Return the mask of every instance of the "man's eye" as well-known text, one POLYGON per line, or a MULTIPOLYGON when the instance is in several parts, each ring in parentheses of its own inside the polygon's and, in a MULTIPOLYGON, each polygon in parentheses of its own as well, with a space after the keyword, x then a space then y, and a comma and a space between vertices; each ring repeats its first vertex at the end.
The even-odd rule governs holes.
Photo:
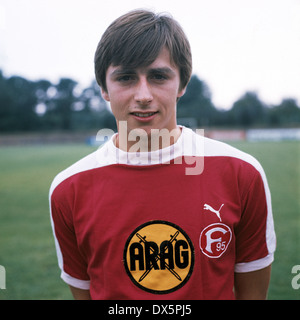
POLYGON ((133 76, 129 75, 123 75, 125 76, 120 76, 117 80, 120 82, 126 82, 132 80, 133 80, 133 76))
POLYGON ((161 80, 166 80, 167 79, 166 76, 165 76, 161 74, 154 74, 153 77, 153 79, 163 81, 161 80))

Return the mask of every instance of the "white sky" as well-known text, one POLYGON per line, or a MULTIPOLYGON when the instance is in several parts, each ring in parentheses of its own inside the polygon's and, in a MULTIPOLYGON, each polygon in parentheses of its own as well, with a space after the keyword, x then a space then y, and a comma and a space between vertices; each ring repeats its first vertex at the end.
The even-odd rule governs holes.
POLYGON ((93 66, 93 57, 98 42, 103 32, 112 21, 129 10, 140 8, 152 9, 157 12, 168 11, 181 24, 189 39, 192 47, 194 72, 207 83, 212 93, 212 100, 217 107, 228 108, 247 91, 256 91, 262 101, 271 104, 280 103, 281 99, 287 97, 295 97, 300 105, 300 0, 124 0, 0 0, 0 66, 5 76, 20 75, 33 80, 44 78, 56 83, 60 77, 70 77, 86 86, 94 79, 93 66))

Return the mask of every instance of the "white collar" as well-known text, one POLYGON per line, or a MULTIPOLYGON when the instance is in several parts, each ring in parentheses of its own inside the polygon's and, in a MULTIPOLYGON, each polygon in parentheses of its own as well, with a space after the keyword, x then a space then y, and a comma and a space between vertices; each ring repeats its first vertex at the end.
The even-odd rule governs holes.
POLYGON ((154 151, 146 152, 126 152, 116 147, 114 143, 115 138, 116 134, 112 136, 108 142, 100 149, 102 154, 106 156, 106 160, 111 164, 118 164, 137 165, 135 166, 144 165, 153 165, 166 163, 167 165, 171 160, 185 156, 198 156, 203 155, 203 137, 200 136, 194 133, 192 130, 182 126, 182 130, 181 134, 175 143, 165 148, 154 151))

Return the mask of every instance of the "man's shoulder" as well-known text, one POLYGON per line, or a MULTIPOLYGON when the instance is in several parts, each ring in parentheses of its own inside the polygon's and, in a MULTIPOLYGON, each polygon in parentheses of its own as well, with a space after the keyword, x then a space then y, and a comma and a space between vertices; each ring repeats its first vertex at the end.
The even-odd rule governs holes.
POLYGON ((92 153, 79 160, 56 175, 51 185, 50 190, 50 195, 51 195, 55 188, 64 181, 69 178, 79 173, 87 171, 93 169, 97 167, 97 151, 96 151, 92 153))
POLYGON ((191 155, 203 157, 207 158, 212 157, 219 157, 222 162, 224 157, 228 160, 230 158, 237 163, 242 163, 246 166, 254 168, 261 173, 264 171, 259 161, 254 157, 248 153, 243 151, 224 142, 223 142, 205 137, 205 131, 197 129, 195 131, 189 128, 183 127, 183 144, 184 146, 183 151, 183 155, 191 155))
POLYGON ((253 156, 248 153, 241 150, 226 143, 208 138, 204 137, 204 153, 206 157, 228 157, 247 163, 253 167, 258 171, 262 171, 262 167, 259 161, 253 156))
POLYGON ((51 185, 50 190, 50 195, 57 186, 64 181, 69 178, 77 174, 81 173, 98 168, 105 167, 109 165, 114 163, 112 160, 110 148, 111 150, 113 143, 111 139, 104 144, 104 145, 100 147, 95 151, 89 154, 83 158, 79 160, 59 173, 54 179, 51 185))

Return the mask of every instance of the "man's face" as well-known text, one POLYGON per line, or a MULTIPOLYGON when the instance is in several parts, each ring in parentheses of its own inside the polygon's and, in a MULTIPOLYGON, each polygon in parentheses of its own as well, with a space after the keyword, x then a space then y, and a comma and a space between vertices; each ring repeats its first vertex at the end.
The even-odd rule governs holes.
POLYGON ((119 131, 119 121, 127 121, 127 131, 129 132, 134 129, 140 128, 146 131, 149 136, 151 129, 167 129, 170 131, 177 127, 176 114, 176 106, 177 98, 181 97, 185 92, 185 88, 180 90, 180 80, 179 69, 171 63, 170 58, 169 51, 164 48, 153 63, 146 67, 134 69, 128 69, 121 66, 110 66, 107 71, 106 76, 107 92, 102 90, 102 94, 105 100, 110 102, 112 111, 116 119, 119 131))

